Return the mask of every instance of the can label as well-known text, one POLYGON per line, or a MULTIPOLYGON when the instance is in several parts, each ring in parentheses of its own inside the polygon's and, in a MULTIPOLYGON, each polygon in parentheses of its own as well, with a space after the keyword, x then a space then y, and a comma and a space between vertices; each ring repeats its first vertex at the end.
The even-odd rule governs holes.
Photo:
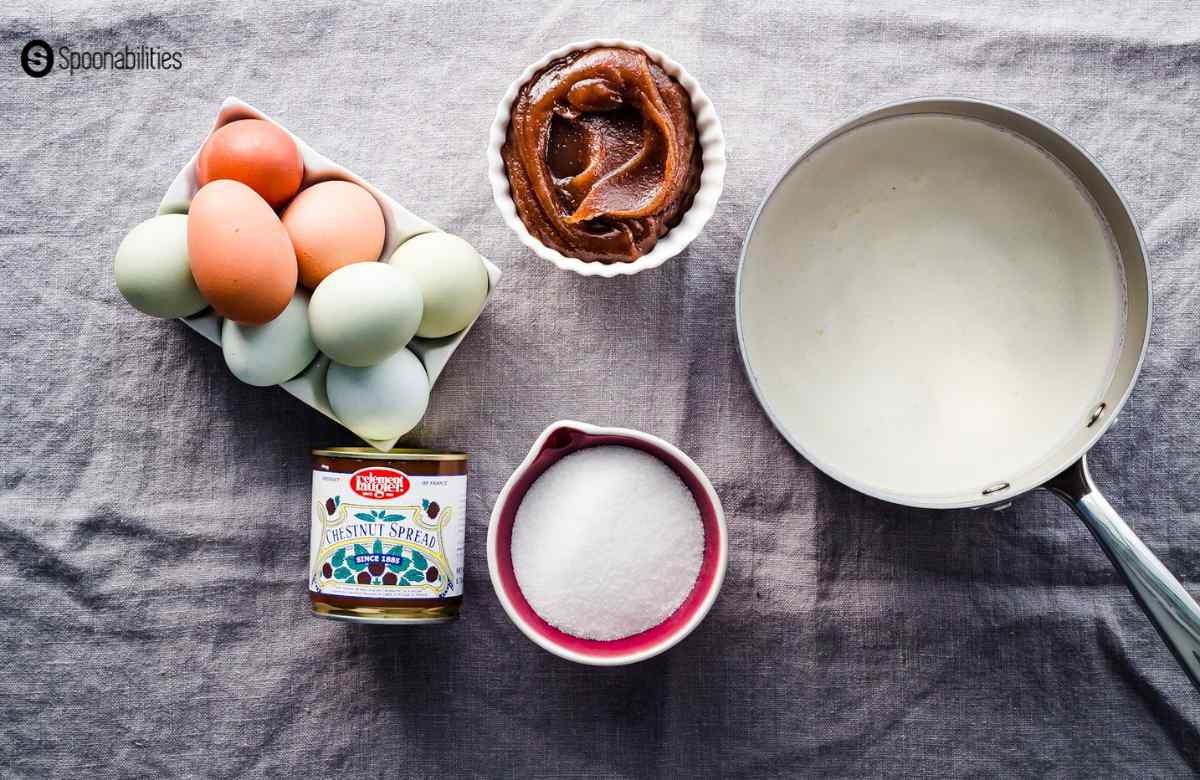
POLYGON ((309 571, 309 588, 312 592, 340 596, 404 600, 454 597, 462 594, 466 491, 466 475, 412 476, 396 469, 376 466, 345 474, 314 469, 309 571))

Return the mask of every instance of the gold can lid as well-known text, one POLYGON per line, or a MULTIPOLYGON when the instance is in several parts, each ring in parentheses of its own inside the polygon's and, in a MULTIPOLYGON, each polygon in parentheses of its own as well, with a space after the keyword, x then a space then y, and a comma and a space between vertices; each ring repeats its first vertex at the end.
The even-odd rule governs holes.
POLYGON ((451 451, 438 451, 425 449, 405 448, 395 448, 383 451, 368 447, 356 446, 349 447, 337 447, 312 450, 312 455, 335 458, 349 458, 369 460, 400 460, 423 461, 466 461, 468 457, 467 453, 451 451))

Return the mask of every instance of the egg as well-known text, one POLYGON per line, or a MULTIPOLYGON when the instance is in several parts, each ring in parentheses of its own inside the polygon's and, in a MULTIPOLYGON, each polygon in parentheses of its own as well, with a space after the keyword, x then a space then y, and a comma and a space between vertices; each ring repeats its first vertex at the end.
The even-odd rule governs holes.
POLYGON ((319 349, 335 361, 350 366, 363 367, 378 363, 404 347, 414 335, 422 317, 423 303, 420 291, 410 275, 398 268, 379 262, 360 262, 340 268, 325 278, 313 293, 309 308, 309 320, 313 339, 319 349))
POLYGON ((444 337, 462 330, 472 322, 482 309, 488 292, 488 276, 481 257, 469 243, 458 237, 440 231, 415 236, 399 246, 387 263, 410 272, 422 293, 425 308, 416 335, 427 338, 444 337))
POLYGON ((118 247, 114 262, 114 273, 118 289, 133 307, 152 316, 166 318, 186 317, 205 309, 208 305, 193 279, 188 251, 188 218, 181 214, 168 214, 154 217, 139 224, 127 234, 118 247))
POLYGON ((326 390, 330 405, 335 413, 346 426, 369 439, 387 439, 404 434, 417 425, 425 413, 429 397, 428 377, 419 359, 409 349, 402 349, 381 363, 367 367, 353 367, 331 362, 326 379, 326 390))
POLYGON ((238 323, 260 325, 278 316, 291 301, 297 280, 297 265, 292 245, 280 221, 267 202, 245 184, 230 180, 216 180, 204 186, 193 199, 188 216, 187 242, 192 274, 201 293, 219 314, 238 323))
POLYGON ((244 119, 229 123, 215 130, 206 141, 199 154, 196 165, 197 185, 201 188, 213 181, 227 179, 241 182, 255 191, 273 208, 279 208, 294 196, 300 188, 304 172, 304 162, 297 144, 282 128, 268 121, 256 119, 244 119))
POLYGON ((311 337, 308 319, 309 292, 298 288, 288 304, 277 317, 262 325, 244 325, 227 319, 222 322, 221 344, 225 362, 232 373, 243 382, 256 386, 267 386, 286 382, 300 373, 312 362, 318 351, 311 337))
POLYGON ((384 245, 386 229, 383 213, 376 199, 364 188, 347 181, 326 181, 311 186, 303 190, 283 213, 282 220, 293 244, 298 261, 300 284, 313 290, 333 271, 356 262, 378 260, 384 245))

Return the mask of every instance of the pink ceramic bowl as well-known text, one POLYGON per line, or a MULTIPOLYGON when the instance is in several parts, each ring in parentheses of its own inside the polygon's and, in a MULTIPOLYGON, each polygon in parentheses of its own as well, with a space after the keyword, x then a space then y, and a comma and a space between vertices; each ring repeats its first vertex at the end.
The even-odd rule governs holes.
POLYGON ((704 473, 685 453, 664 440, 636 430, 599 427, 565 419, 551 424, 541 435, 501 491, 491 516, 487 542, 488 563, 493 587, 508 616, 527 637, 546 650, 565 659, 589 665, 612 666, 635 663, 662 653, 686 637, 705 617, 716 598, 724 578, 727 559, 727 539, 724 515, 718 496, 704 473), (511 562, 511 535, 518 507, 530 486, 550 466, 571 452, 598 445, 625 445, 651 453, 672 468, 689 488, 698 506, 705 533, 705 546, 698 579, 680 607, 663 622, 637 635, 610 641, 582 639, 565 633, 550 625, 535 612, 521 592, 511 562))

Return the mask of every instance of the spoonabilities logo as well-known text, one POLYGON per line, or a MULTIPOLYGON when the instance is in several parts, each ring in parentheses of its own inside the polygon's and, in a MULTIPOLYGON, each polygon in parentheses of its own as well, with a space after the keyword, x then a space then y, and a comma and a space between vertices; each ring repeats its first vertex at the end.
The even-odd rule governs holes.
POLYGON ((45 40, 35 39, 28 42, 20 52, 21 67, 30 77, 39 78, 47 76, 54 70, 67 71, 72 76, 78 71, 126 72, 131 71, 177 71, 183 68, 183 55, 181 51, 168 50, 145 44, 124 44, 120 48, 106 49, 82 49, 69 45, 59 46, 56 52, 45 40))
POLYGON ((54 52, 48 43, 39 39, 33 39, 22 48, 20 56, 21 68, 30 76, 36 78, 44 77, 52 70, 54 62, 54 52))

